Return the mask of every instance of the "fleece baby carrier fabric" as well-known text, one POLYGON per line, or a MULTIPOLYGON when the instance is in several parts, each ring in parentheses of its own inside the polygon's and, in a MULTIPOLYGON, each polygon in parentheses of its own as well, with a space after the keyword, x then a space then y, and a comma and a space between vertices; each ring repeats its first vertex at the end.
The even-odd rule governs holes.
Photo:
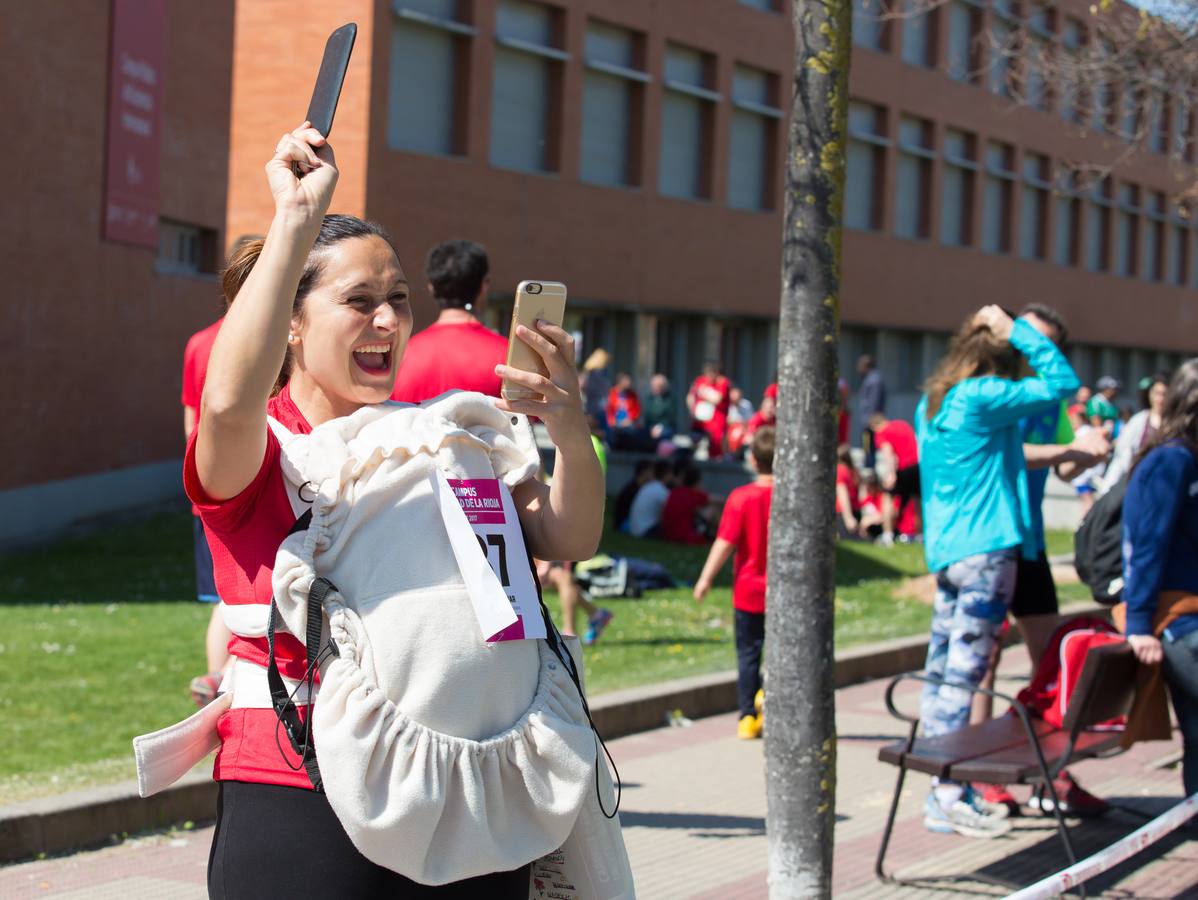
POLYGON ((600 853, 597 896, 633 897, 630 874, 617 819, 595 818, 600 783, 611 808, 609 777, 578 686, 547 640, 485 641, 442 517, 463 512, 438 489, 438 473, 448 479, 498 479, 509 489, 535 475, 540 460, 526 419, 502 413, 483 395, 455 392, 421 406, 383 404, 325 423, 306 435, 293 435, 271 420, 281 445, 284 477, 313 499, 306 527, 298 527, 279 547, 272 578, 278 624, 311 646, 308 610, 310 595, 325 608, 319 686, 311 716, 311 736, 323 790, 351 840, 366 858, 424 884, 446 883, 535 862, 539 872, 566 887, 573 878, 568 865, 600 853))

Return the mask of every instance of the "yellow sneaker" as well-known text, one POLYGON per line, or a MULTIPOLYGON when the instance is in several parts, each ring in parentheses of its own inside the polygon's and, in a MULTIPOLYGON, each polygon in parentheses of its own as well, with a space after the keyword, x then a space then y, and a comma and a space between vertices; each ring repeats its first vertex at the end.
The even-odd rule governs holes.
POLYGON ((764 700, 764 689, 759 689, 755 696, 754 703, 755 709, 759 717, 763 716, 764 700))
POLYGON ((739 720, 737 730, 737 737, 742 740, 751 740, 760 738, 762 734, 762 724, 760 718, 754 715, 745 715, 739 720))

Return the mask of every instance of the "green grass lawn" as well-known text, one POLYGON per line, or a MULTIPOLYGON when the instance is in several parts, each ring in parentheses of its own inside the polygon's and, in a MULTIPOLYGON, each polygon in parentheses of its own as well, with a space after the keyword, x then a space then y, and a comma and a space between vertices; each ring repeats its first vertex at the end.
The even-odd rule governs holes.
MULTIPOLYGON (((51 547, 0 556, 0 733, 8 738, 0 762, 0 803, 133 776, 130 738, 176 721, 192 712, 186 684, 204 668, 203 637, 210 609, 193 601, 190 515, 179 511, 65 540, 51 547)), ((695 604, 688 587, 650 592, 642 599, 605 601, 616 615, 601 641, 586 653, 588 690, 592 694, 735 667, 729 565, 703 604, 695 604)), ((923 602, 891 596, 900 579, 924 573, 922 546, 901 546, 885 549, 863 544, 841 544, 837 564, 837 647, 922 632, 928 627, 929 609, 923 602)), ((604 552, 656 559, 687 584, 698 576, 707 547, 685 547, 608 532, 603 541, 604 552)), ((557 597, 547 594, 548 606, 557 615, 557 597)))

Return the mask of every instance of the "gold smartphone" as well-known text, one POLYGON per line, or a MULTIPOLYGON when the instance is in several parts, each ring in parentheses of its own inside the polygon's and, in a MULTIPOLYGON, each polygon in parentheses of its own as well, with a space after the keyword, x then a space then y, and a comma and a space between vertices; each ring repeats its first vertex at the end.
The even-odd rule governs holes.
MULTIPOLYGON (((512 367, 548 377, 549 373, 538 353, 517 336, 516 327, 521 324, 534 331, 538 320, 558 326, 563 323, 567 290, 565 285, 558 282, 525 280, 517 288, 512 316, 506 365, 512 367)), ((500 395, 506 400, 538 399, 541 395, 522 385, 504 379, 500 395)))

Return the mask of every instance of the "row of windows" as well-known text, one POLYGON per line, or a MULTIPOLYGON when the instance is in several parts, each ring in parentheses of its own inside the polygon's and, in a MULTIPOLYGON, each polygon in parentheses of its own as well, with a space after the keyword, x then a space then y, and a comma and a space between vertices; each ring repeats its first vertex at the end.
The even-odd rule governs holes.
POLYGON ((1081 22, 1038 0, 991 0, 988 10, 983 0, 952 0, 929 9, 926 0, 899 0, 896 14, 886 15, 891 6, 884 0, 854 0, 853 42, 880 52, 893 52, 896 41, 901 59, 910 64, 928 68, 941 68, 954 80, 986 87, 992 93, 1014 99, 1039 110, 1053 111, 1067 121, 1143 143, 1149 150, 1194 161, 1194 115, 1185 90, 1169 90, 1164 72, 1146 68, 1116 84, 1114 72, 1117 53, 1114 43, 1081 22), (942 58, 939 36, 941 31, 947 31, 942 58))
MULTIPOLYGON (((646 91, 657 82, 661 93, 661 134, 655 186, 661 195, 687 199, 712 199, 715 110, 725 99, 715 86, 717 60, 711 53, 667 43, 662 73, 646 72, 646 35, 590 18, 583 53, 583 95, 578 178, 590 184, 637 189, 646 182, 641 163, 646 91)), ((478 31, 466 18, 469 4, 453 0, 396 0, 391 52, 388 145, 396 149, 450 156, 465 154, 469 103, 471 42, 479 38, 478 31)), ((561 172, 562 71, 574 58, 563 48, 567 10, 525 0, 499 0, 495 25, 491 99, 489 159, 495 167, 534 173, 561 172)), ((777 105, 778 77, 739 62, 733 69, 726 200, 730 206, 751 210, 770 209, 774 206, 777 128, 783 114, 777 105)))
POLYGON ((1025 150, 1018 154, 1014 146, 990 139, 982 147, 976 134, 944 127, 938 139, 932 122, 902 114, 897 124, 897 142, 892 147, 885 108, 851 101, 848 120, 849 133, 844 217, 847 228, 881 230, 888 195, 886 183, 887 153, 896 152, 892 226, 899 237, 937 241, 945 246, 976 247, 994 254, 1017 254, 1020 258, 1172 284, 1198 286, 1198 266, 1193 263, 1198 235, 1191 213, 1167 203, 1166 194, 1119 181, 1116 190, 1109 177, 1087 180, 1045 155, 1025 150), (981 205, 980 234, 975 234, 975 209, 981 205), (936 232, 933 236, 933 202, 939 203, 936 232))

